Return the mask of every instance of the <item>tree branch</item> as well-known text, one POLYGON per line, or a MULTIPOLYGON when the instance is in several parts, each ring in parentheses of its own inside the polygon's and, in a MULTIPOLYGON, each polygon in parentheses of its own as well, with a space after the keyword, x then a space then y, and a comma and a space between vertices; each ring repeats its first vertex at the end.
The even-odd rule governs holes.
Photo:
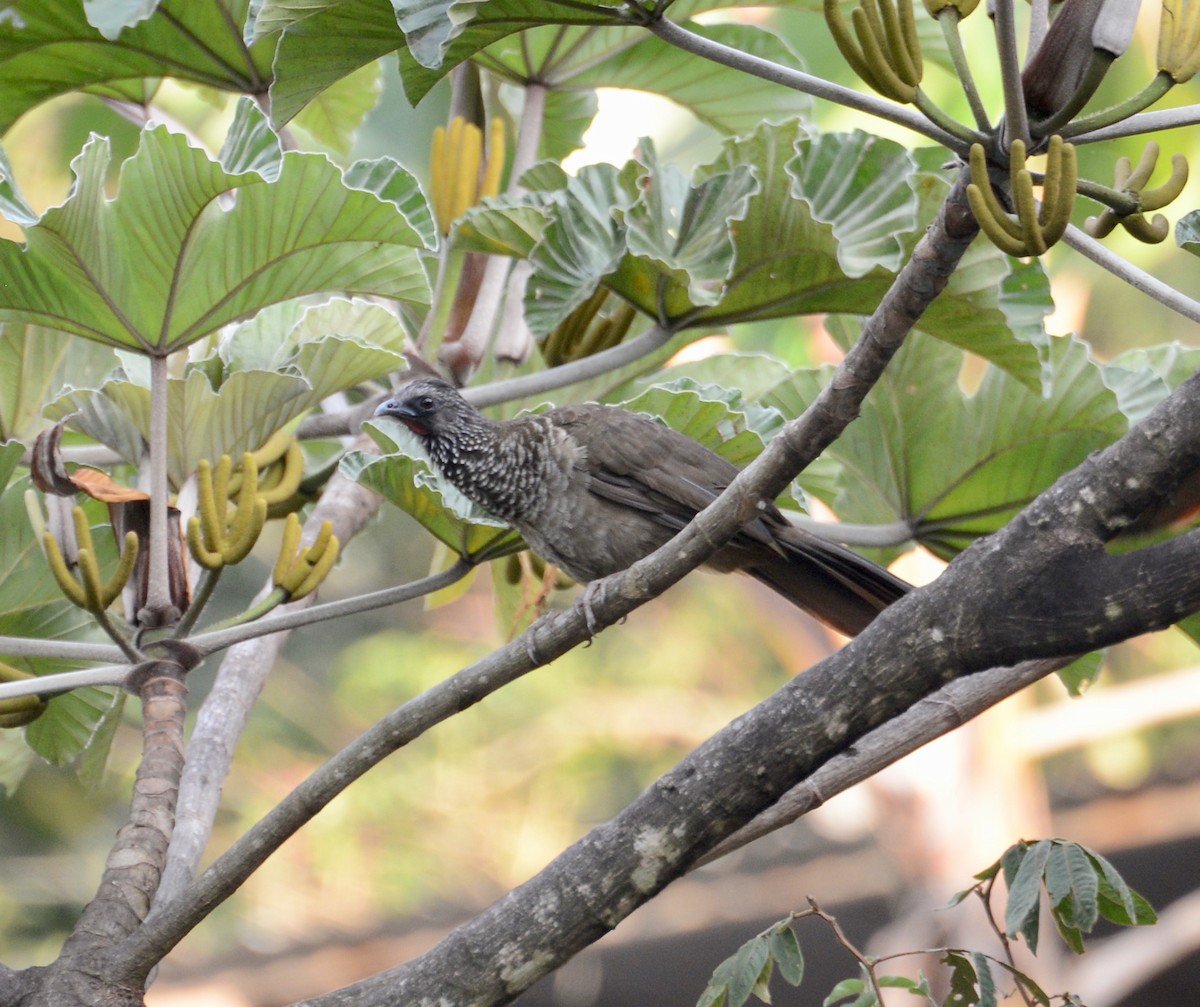
MULTIPOLYGON (((1042 635, 1042 624, 1010 617, 1004 607, 1036 583, 1026 571, 1036 569, 1051 580, 1059 566, 1134 518, 1200 462, 1200 376, 1185 383, 1128 436, 1060 480, 1009 526, 963 553, 939 580, 895 603, 847 647, 799 677, 696 749, 610 822, 596 828, 528 882, 461 927, 424 956, 343 989, 303 1002, 309 1007, 348 1007, 381 1002, 420 1003, 432 989, 448 1004, 502 1004, 599 937, 795 786, 946 682, 1017 654, 1022 658, 1056 658, 1087 650, 1095 640, 1094 622, 1113 623, 1111 612, 1092 613, 1092 622, 1076 622, 1070 639, 1042 635), (1001 626, 980 643, 980 626, 1001 626)), ((1200 609, 1200 575, 1191 570, 1160 576, 1130 564, 1121 571, 1132 581, 1114 586, 1115 591, 1139 590, 1145 597, 1141 613, 1153 629, 1177 608, 1181 575, 1189 606, 1200 609)), ((652 584, 671 544, 627 572, 652 584)), ((1050 662, 996 674, 1020 676, 1023 683, 1053 667, 1050 662)), ((724 497, 687 529, 712 523, 724 497)))
POLYGON ((822 99, 827 100, 905 127, 944 146, 966 158, 968 144, 933 123, 922 115, 907 108, 750 54, 703 37, 665 19, 658 19, 647 25, 648 29, 670 45, 708 60, 822 99))
MULTIPOLYGON (((525 635, 403 705, 312 774, 205 871, 203 875, 127 942, 114 974, 135 975, 163 956, 180 938, 242 884, 276 847, 363 773, 437 723, 591 637, 591 626, 609 626, 695 569, 759 511, 759 500, 773 500, 798 472, 841 434, 923 310, 941 290, 978 229, 966 202, 964 174, 948 195, 946 204, 830 381, 803 416, 793 421, 711 506, 668 544, 629 569, 598 582, 589 593, 587 616, 582 602, 569 611, 551 614, 533 625, 525 635)), ((190 642, 205 651, 202 636, 190 642)))

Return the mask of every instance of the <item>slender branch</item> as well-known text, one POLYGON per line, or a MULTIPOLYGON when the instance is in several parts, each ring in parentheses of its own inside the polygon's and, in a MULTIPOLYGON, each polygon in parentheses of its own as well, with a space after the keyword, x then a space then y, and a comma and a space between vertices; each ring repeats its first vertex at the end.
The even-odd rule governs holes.
POLYGON ((967 147, 963 141, 930 122, 923 116, 906 108, 741 51, 695 34, 666 19, 660 19, 647 25, 648 29, 668 44, 711 61, 819 98, 830 101, 905 127, 940 144, 965 157, 967 147))
POLYGON ((415 599, 445 588, 459 580, 469 572, 473 564, 461 560, 448 569, 406 584, 338 601, 298 609, 290 608, 286 612, 264 618, 256 622, 199 634, 188 641, 203 655, 208 655, 245 641, 314 624, 319 622, 361 613, 415 599))
MULTIPOLYGON (((1067 124, 1061 131, 1064 138, 1080 137, 1084 135, 1091 135, 1113 125, 1128 119, 1158 101, 1175 85, 1170 75, 1160 71, 1143 90, 1109 108, 1067 124)), ((1046 133, 1053 131, 1056 124, 1052 121, 1047 124, 1046 133)), ((1055 116, 1053 120, 1067 122, 1060 116, 1055 116)))
POLYGON ((1072 142, 1077 145, 1105 141, 1124 137, 1173 129, 1184 128, 1200 124, 1200 106, 1195 104, 1178 108, 1139 113, 1113 125, 1093 130, 1073 138, 1072 142))
POLYGON ((544 126, 547 89, 544 85, 536 82, 527 82, 524 87, 524 97, 519 131, 515 148, 508 191, 513 194, 522 191, 519 183, 520 177, 536 163, 544 126))
POLYGON ((1074 225, 1070 225, 1064 235, 1065 243, 1095 263, 1164 306, 1193 321, 1200 322, 1200 303, 1156 278, 1118 255, 1074 225))
POLYGON ((27 637, 0 636, 0 653, 18 657, 37 657, 81 661, 121 661, 124 655, 120 648, 112 644, 81 641, 59 640, 44 640, 27 637))
MULTIPOLYGON (((1057 576, 1079 559, 1103 567, 1116 558, 1090 546, 1167 494, 1200 463, 1200 376, 1188 380, 1121 440, 1065 476, 1004 529, 967 551, 936 582, 897 601, 848 646, 811 669, 704 743, 609 822, 594 829, 532 879, 462 926, 426 955, 305 1003, 309 1007, 345 1007, 414 1000, 430 989, 444 990, 451 970, 457 983, 449 1003, 505 1004, 542 975, 612 928, 748 819, 766 809, 791 786, 952 678, 978 672, 1014 653, 1023 658, 1060 656, 1168 624, 1200 606, 1196 536, 1184 536, 1173 566, 1158 566, 1153 546, 1148 566, 1093 571, 1086 619, 1071 611, 1061 635, 1042 633, 1060 622, 1045 616, 1047 599, 1078 587, 1078 578, 1057 576), (494 950, 503 941, 506 954, 499 961, 494 950), (1137 611, 1120 611, 1133 598, 1137 611)), ((612 599, 621 591, 653 591, 691 545, 703 550, 729 529, 725 515, 742 516, 733 494, 741 482, 762 498, 773 481, 772 455, 782 433, 723 496, 658 553, 602 583, 596 612, 604 621, 621 608, 612 599)), ((567 615, 547 621, 561 627, 567 615)), ((810 414, 792 423, 803 428, 810 414)))
POLYGON ((963 45, 960 30, 961 15, 955 7, 945 7, 939 13, 938 18, 946 45, 957 77, 962 87, 978 129, 983 132, 990 133, 992 129, 989 117, 975 82, 963 45))
POLYGON ((642 359, 665 347, 677 333, 660 326, 655 326, 642 335, 590 356, 546 370, 463 390, 464 397, 474 405, 481 408, 548 392, 597 377, 642 359))
POLYGON ((1013 139, 1022 139, 1028 148, 1030 142, 1029 127, 1025 105, 1017 47, 1013 6, 1013 0, 995 0, 994 25, 1004 95, 1006 131, 1004 146, 1008 147, 1013 139))
POLYGON ((784 795, 777 803, 713 848, 692 866, 697 867, 713 862, 789 824, 823 804, 831 797, 870 777, 907 754, 961 726, 1003 700, 1071 662, 1071 658, 1028 661, 1014 667, 1000 667, 956 679, 857 741, 852 749, 837 755, 784 795))
POLYGON ((807 900, 810 907, 809 911, 799 915, 810 915, 821 919, 832 931, 837 942, 856 959, 867 976, 868 982, 876 1004, 885 1004, 875 968, 875 962, 850 941, 836 917, 824 911, 813 897, 809 896, 807 900))
POLYGON ((17 681, 0 683, 0 699, 10 699, 30 695, 51 696, 87 687, 121 686, 129 674, 130 664, 119 664, 35 677, 17 681))
POLYGON ((170 606, 168 556, 168 455, 169 451, 168 430, 168 358, 160 354, 151 354, 150 359, 151 393, 150 436, 149 443, 150 491, 149 567, 146 605, 152 619, 165 617, 170 606))

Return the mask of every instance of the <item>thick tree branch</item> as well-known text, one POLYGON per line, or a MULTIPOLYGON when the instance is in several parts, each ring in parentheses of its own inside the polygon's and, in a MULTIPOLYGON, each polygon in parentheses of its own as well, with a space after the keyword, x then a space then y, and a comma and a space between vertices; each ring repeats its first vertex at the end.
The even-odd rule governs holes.
POLYGON ((781 797, 778 802, 717 845, 692 866, 699 868, 791 823, 825 803, 830 798, 867 779, 936 738, 941 737, 1050 673, 1071 663, 1069 658, 1025 662, 1015 668, 999 667, 954 680, 858 740, 852 748, 835 756, 781 797))
MULTIPOLYGON (((1048 635, 1029 612, 1018 620, 1005 610, 1041 579, 1052 582, 1060 566, 1088 553, 1164 495, 1200 462, 1200 379, 1188 381, 1125 438, 1068 475, 1039 498, 1010 526, 964 553, 937 582, 897 602, 846 648, 796 679, 698 748, 609 823, 598 827, 527 883, 457 930, 426 955, 342 990, 304 1002, 311 1007, 348 1007, 376 1002, 502 1004, 600 936, 796 785, 949 680, 1009 658, 1056 658, 1087 650, 1096 638, 1115 639, 1118 631, 1096 633, 1096 627, 1122 626, 1132 633, 1167 624, 1183 603, 1200 609, 1200 563, 1160 575, 1148 565, 1126 564, 1112 571, 1134 582, 1103 585, 1092 598, 1103 607, 1061 634, 1048 635), (1105 600, 1136 589, 1142 593, 1142 624, 1129 627, 1105 600), (981 627, 1000 627, 978 643, 981 627)), ((670 545, 632 569, 651 582, 670 545)), ((1049 671, 1052 662, 1011 672, 1025 681, 1031 671, 1049 671)), ((695 521, 706 525, 721 506, 721 500, 695 521)))
POLYGON ((143 706, 143 756, 136 775, 129 818, 120 831, 110 853, 95 897, 85 908, 56 962, 47 970, 32 1003, 67 1007, 140 1002, 140 980, 135 977, 114 984, 106 966, 113 946, 138 928, 147 914, 162 871, 173 822, 183 761, 183 728, 186 709, 185 668, 173 661, 151 661, 134 669, 143 706))
MULTIPOLYGON (((359 776, 430 727, 589 638, 589 625, 610 625, 667 588, 698 566, 759 511, 759 501, 774 499, 798 472, 830 444, 857 414, 862 401, 923 310, 943 288, 977 230, 965 201, 965 182, 960 177, 934 223, 864 329, 863 334, 805 415, 793 421, 711 506, 664 548, 628 570, 601 581, 589 600, 590 620, 580 606, 539 621, 521 638, 400 707, 315 772, 213 864, 198 880, 128 941, 116 974, 136 974, 164 955, 190 929, 230 894, 289 836, 359 776)), ((203 636, 191 642, 204 649, 203 636)))

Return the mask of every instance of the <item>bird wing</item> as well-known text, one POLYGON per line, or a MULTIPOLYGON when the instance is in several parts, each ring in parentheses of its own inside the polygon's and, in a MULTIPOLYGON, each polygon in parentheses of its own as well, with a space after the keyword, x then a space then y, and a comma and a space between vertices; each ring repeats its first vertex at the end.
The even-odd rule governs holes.
MULTIPOLYGON (((600 498, 641 511, 672 531, 679 531, 716 498, 739 472, 738 468, 692 439, 641 414, 632 413, 619 408, 589 404, 552 410, 553 421, 584 447, 590 491, 600 498)), ((760 544, 773 544, 773 537, 764 523, 758 520, 741 532, 760 544)))

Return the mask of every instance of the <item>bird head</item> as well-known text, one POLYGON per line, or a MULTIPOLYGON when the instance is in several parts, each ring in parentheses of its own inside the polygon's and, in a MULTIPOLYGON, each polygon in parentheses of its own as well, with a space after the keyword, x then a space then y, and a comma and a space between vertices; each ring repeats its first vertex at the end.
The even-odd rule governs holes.
POLYGON ((453 386, 439 379, 422 378, 410 382, 377 408, 374 415, 392 417, 400 421, 422 440, 431 440, 461 428, 464 419, 469 420, 478 414, 453 386))

